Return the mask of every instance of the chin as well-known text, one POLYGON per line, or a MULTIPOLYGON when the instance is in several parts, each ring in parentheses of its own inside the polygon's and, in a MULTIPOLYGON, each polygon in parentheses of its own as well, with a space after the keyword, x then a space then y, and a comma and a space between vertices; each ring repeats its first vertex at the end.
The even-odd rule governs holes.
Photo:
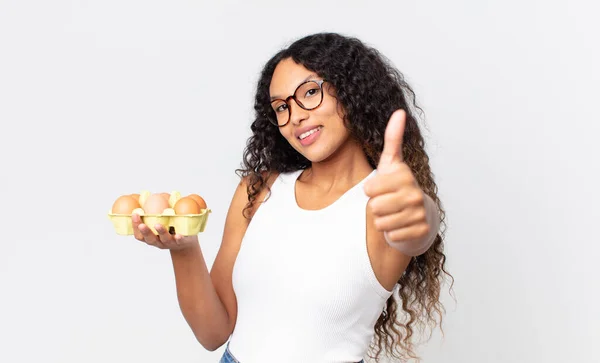
POLYGON ((303 155, 312 163, 319 163, 324 161, 328 159, 329 156, 320 156, 303 155))
POLYGON ((312 163, 318 163, 326 161, 332 157, 336 149, 332 150, 328 150, 330 148, 324 149, 304 150, 303 151, 301 147, 300 150, 297 149, 302 155, 312 163))
POLYGON ((300 150, 296 149, 301 155, 307 159, 312 163, 317 163, 322 161, 326 159, 328 157, 325 155, 320 154, 322 153, 308 152, 301 152, 300 150))

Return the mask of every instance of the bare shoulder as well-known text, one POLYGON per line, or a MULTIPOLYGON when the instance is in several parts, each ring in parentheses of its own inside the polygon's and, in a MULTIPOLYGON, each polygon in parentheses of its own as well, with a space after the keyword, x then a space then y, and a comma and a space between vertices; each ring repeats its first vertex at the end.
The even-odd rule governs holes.
POLYGON ((412 257, 406 255, 391 247, 385 239, 384 234, 376 229, 373 216, 368 206, 366 209, 366 233, 368 252, 369 258, 375 274, 380 284, 389 291, 391 291, 406 269, 412 257))
MULTIPOLYGON (((230 329, 233 330, 237 316, 237 303, 232 284, 232 279, 233 267, 241 246, 242 241, 251 220, 244 216, 244 210, 248 202, 248 194, 249 178, 242 178, 238 184, 233 195, 227 214, 221 244, 210 273, 213 284, 219 297, 225 306, 230 320, 230 329)), ((263 187, 257 196, 256 201, 252 207, 250 215, 254 215, 260 204, 266 195, 268 189, 263 187)), ((264 173, 263 178, 268 176, 266 185, 270 187, 279 175, 271 173, 271 175, 264 173)))

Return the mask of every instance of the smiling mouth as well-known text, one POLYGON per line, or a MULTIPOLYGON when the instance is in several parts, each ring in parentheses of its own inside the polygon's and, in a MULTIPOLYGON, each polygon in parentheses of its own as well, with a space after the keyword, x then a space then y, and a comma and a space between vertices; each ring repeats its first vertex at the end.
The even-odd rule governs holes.
POLYGON ((315 133, 316 132, 320 131, 322 128, 322 126, 319 126, 302 134, 297 138, 300 140, 302 140, 311 135, 315 133))

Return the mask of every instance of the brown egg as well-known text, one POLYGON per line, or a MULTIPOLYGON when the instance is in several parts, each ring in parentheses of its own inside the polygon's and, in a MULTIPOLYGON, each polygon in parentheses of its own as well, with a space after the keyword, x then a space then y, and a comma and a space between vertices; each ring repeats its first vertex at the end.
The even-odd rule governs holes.
POLYGON ((131 214, 133 210, 140 207, 139 202, 134 198, 129 195, 123 195, 118 198, 114 203, 111 210, 112 214, 131 214))
POLYGON ((148 197, 143 207, 145 214, 162 214, 165 209, 169 208, 169 204, 167 199, 165 199, 163 195, 159 194, 153 194, 148 197))
POLYGON ((200 206, 197 203, 193 198, 189 197, 180 198, 175 204, 174 207, 175 214, 178 215, 199 214, 201 210, 200 206))
POLYGON ((186 197, 194 199, 200 208, 201 209, 206 209, 207 207, 205 200, 200 196, 196 194, 191 194, 186 197))

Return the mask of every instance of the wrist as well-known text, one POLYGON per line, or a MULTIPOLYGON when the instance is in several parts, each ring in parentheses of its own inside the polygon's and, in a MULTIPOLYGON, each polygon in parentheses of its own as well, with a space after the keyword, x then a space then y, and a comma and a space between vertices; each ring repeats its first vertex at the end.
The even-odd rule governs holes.
POLYGON ((183 245, 179 246, 169 249, 171 255, 175 257, 175 256, 179 257, 179 256, 183 257, 187 255, 194 254, 196 254, 200 249, 199 242, 197 241, 193 241, 195 242, 190 242, 186 243, 183 245))

